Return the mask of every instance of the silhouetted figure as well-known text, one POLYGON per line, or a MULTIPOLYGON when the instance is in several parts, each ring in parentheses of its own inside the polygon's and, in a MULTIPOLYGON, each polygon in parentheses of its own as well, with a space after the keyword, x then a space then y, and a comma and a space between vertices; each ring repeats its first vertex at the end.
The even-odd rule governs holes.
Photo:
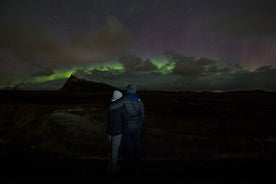
POLYGON ((123 121, 123 111, 122 107, 120 108, 113 109, 109 109, 110 105, 112 105, 116 100, 120 99, 123 95, 120 91, 116 90, 113 93, 111 100, 108 105, 107 110, 107 115, 108 119, 107 128, 106 130, 108 135, 109 142, 111 147, 110 150, 108 164, 108 172, 111 173, 116 173, 119 169, 118 159, 119 155, 119 150, 121 142, 122 135, 123 121))
POLYGON ((144 119, 145 112, 144 108, 144 104, 137 94, 136 93, 136 86, 133 84, 129 84, 126 88, 126 94, 122 99, 115 102, 110 105, 110 109, 117 109, 123 107, 124 116, 123 133, 123 139, 124 157, 125 163, 128 167, 131 163, 131 159, 132 148, 134 148, 134 163, 136 168, 139 167, 141 159, 141 134, 142 126, 144 119))

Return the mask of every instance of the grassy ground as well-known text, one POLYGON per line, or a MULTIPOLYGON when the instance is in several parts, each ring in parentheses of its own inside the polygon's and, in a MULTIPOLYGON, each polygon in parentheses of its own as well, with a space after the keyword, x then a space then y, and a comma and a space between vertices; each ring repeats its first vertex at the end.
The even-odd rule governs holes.
MULTIPOLYGON (((209 167, 212 162, 217 171, 222 169, 223 163, 228 163, 227 167, 231 168, 230 161, 242 163, 249 167, 252 161, 275 160, 276 152, 276 127, 275 123, 276 101, 276 94, 250 93, 230 93, 225 94, 170 92, 141 92, 140 95, 145 104, 146 116, 142 131, 142 155, 146 173, 161 173, 161 170, 168 173, 189 171, 189 168, 203 170, 209 167)), ((96 167, 100 171, 104 171, 109 148, 105 130, 107 118, 103 107, 108 98, 108 94, 91 94, 87 96, 79 94, 75 96, 71 94, 64 97, 46 94, 30 95, 24 101, 23 94, 17 96, 17 100, 7 100, 0 105, 0 140, 1 158, 11 160, 18 158, 29 161, 37 158, 37 162, 48 160, 44 163, 46 171, 50 158, 59 159, 72 159, 80 163, 84 160, 95 163, 102 163, 96 167), (45 95, 47 100, 42 100, 45 95), (59 97, 58 101, 52 100, 59 97)), ((72 167, 66 167, 65 162, 56 165, 56 172, 79 172, 72 167)), ((92 167, 86 166, 83 172, 93 172, 92 167)), ((232 173, 239 165, 232 166, 232 173)), ((34 164, 32 168, 34 172, 38 166, 34 164)), ((54 168, 50 171, 55 172, 54 168)))

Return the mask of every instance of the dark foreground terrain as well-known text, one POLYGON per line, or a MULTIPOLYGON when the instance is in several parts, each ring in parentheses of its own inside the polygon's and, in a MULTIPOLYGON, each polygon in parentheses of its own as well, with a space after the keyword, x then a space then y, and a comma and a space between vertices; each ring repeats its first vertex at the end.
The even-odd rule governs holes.
MULTIPOLYGON (((203 92, 199 93, 189 92, 151 92, 138 92, 145 104, 146 116, 142 132, 143 159, 139 169, 126 167, 120 159, 121 169, 116 176, 127 178, 131 176, 138 178, 144 178, 148 177, 159 180, 167 179, 171 181, 179 178, 181 182, 190 181, 198 181, 202 183, 215 181, 219 183, 254 182, 274 181, 274 169, 276 162, 276 93, 271 93, 259 91, 243 92, 215 93, 203 92)), ((105 103, 111 97, 111 92, 95 93, 36 91, 1 91, 0 98, 0 149, 1 175, 41 176, 50 175, 97 177, 106 179, 114 177, 106 172, 108 147, 105 131, 106 119, 104 108, 105 103)))
POLYGON ((52 177, 61 177, 67 179, 66 181, 76 177, 88 181, 94 182, 97 180, 102 182, 109 181, 124 183, 154 182, 193 183, 272 183, 276 181, 275 171, 274 168, 276 163, 274 159, 232 159, 191 161, 191 160, 184 161, 172 160, 160 160, 156 161, 152 160, 143 160, 138 170, 134 166, 126 167, 120 159, 121 169, 115 174, 109 174, 106 172, 107 160, 87 158, 86 159, 72 158, 66 158, 52 157, 48 155, 38 155, 32 152, 27 152, 22 154, 11 157, 10 156, 1 158, 1 176, 8 177, 10 181, 17 180, 21 178, 28 177, 34 178, 34 176, 42 178, 46 180, 52 177))

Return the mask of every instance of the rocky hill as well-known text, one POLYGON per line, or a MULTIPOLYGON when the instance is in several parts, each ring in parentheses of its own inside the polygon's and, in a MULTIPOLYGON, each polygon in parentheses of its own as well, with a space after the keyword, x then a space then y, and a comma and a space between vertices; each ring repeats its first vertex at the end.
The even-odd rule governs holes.
POLYGON ((65 83, 61 89, 63 91, 67 91, 90 92, 95 92, 108 91, 112 91, 119 88, 111 86, 110 85, 98 82, 86 80, 85 79, 81 79, 73 75, 71 75, 65 83))

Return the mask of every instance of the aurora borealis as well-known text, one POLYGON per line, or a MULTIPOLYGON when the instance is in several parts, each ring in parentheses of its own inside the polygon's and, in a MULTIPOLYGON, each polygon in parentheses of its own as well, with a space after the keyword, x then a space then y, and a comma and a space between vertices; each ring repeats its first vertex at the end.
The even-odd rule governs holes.
POLYGON ((139 89, 150 90, 190 90, 197 91, 206 90, 217 91, 240 90, 276 90, 276 40, 276 3, 271 0, 262 1, 252 0, 214 0, 210 1, 198 0, 100 0, 50 0, 46 1, 38 0, 2 0, 0 6, 0 88, 41 89, 48 89, 53 90, 61 88, 66 79, 72 74, 85 79, 102 82, 122 88, 131 82, 136 83, 139 89))

